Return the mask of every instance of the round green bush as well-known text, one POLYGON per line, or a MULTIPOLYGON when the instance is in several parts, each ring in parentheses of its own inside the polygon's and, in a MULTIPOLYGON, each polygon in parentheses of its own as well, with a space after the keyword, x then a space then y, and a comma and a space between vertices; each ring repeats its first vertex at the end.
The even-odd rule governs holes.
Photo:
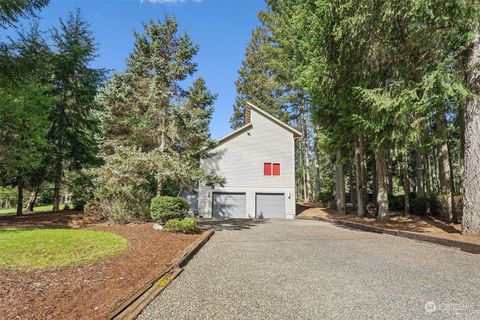
POLYGON ((153 220, 165 224, 168 220, 175 219, 181 220, 186 217, 189 207, 189 203, 185 199, 176 197, 166 196, 160 196, 152 199, 150 206, 150 215, 153 220))
POLYGON ((334 196, 333 191, 327 190, 322 190, 319 195, 319 200, 324 206, 329 208, 332 207, 333 207, 334 201, 334 196))
POLYGON ((419 198, 412 199, 411 204, 413 211, 414 214, 417 215, 421 216, 426 215, 429 208, 429 200, 425 197, 417 197, 419 198))
POLYGON ((172 219, 167 221, 165 225, 165 229, 169 231, 175 232, 192 233, 196 231, 196 221, 195 219, 191 217, 187 217, 182 220, 176 219, 172 219))
POLYGON ((389 209, 393 211, 404 211, 405 207, 405 197, 404 195, 396 196, 392 195, 388 195, 389 205, 389 209))

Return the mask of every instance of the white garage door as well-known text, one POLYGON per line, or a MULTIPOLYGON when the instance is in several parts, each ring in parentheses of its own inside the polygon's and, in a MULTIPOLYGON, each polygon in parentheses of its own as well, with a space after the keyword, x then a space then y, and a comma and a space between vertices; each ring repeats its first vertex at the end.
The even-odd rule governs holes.
POLYGON ((285 218, 285 203, 284 194, 256 194, 256 218, 262 219, 271 218, 285 218))
POLYGON ((246 198, 245 193, 213 193, 213 216, 219 218, 246 218, 246 198))

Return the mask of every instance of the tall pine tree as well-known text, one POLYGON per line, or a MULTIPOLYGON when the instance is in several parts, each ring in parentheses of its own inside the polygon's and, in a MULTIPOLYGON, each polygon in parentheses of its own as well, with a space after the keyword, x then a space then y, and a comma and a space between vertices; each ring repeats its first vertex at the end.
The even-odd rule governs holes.
POLYGON ((244 114, 247 100, 252 103, 272 114, 283 121, 288 121, 287 104, 285 97, 285 88, 278 80, 271 67, 272 59, 272 52, 270 49, 270 39, 267 30, 263 27, 257 27, 252 33, 251 39, 247 47, 242 65, 238 73, 238 78, 236 82, 237 96, 233 109, 233 114, 230 120, 232 128, 236 128, 241 127, 244 123, 244 114))
POLYGON ((114 75, 104 91, 103 98, 110 112, 107 128, 108 143, 112 150, 117 146, 121 145, 135 148, 146 155, 151 160, 152 168, 156 181, 156 195, 162 195, 165 183, 169 181, 186 181, 192 178, 200 178, 202 174, 195 165, 189 169, 190 160, 194 154, 209 145, 208 125, 212 114, 211 108, 216 96, 209 92, 203 79, 195 80, 190 89, 184 90, 181 82, 194 74, 197 67, 192 58, 198 51, 198 47, 194 45, 187 34, 179 34, 177 22, 169 16, 164 21, 151 21, 144 24, 144 33, 135 33, 135 47, 127 61, 126 71, 122 74, 114 75))
POLYGON ((99 130, 99 122, 96 112, 98 108, 95 99, 99 85, 103 82, 105 70, 91 68, 90 65, 95 58, 97 49, 93 36, 88 25, 82 18, 78 10, 70 14, 66 20, 60 19, 60 28, 54 28, 52 32, 53 43, 55 48, 53 63, 54 92, 57 102, 50 115, 52 125, 49 133, 49 137, 52 144, 52 155, 54 183, 53 210, 59 210, 61 193, 62 180, 66 166, 76 169, 80 169, 85 165, 97 161, 98 147, 97 134, 99 130))
POLYGON ((136 32, 134 49, 127 61, 125 73, 115 74, 109 81, 98 98, 108 111, 106 123, 105 156, 105 164, 99 171, 99 188, 96 193, 100 210, 108 217, 118 211, 126 213, 121 219, 139 219, 148 213, 148 204, 155 194, 159 196, 171 193, 172 188, 180 186, 190 189, 196 182, 202 181, 214 183, 222 181, 217 176, 204 172, 199 165, 200 156, 208 156, 208 147, 212 145, 208 129, 216 96, 209 91, 204 80, 200 78, 194 79, 188 88, 182 88, 183 80, 190 80, 197 69, 193 59, 198 50, 186 33, 179 34, 177 22, 171 17, 166 17, 164 21, 153 20, 144 24, 144 33, 136 32))

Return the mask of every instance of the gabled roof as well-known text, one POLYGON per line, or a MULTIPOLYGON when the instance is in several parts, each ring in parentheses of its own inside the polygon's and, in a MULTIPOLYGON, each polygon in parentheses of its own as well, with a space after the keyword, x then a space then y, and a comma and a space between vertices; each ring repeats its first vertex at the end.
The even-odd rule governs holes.
POLYGON ((253 109, 281 127, 293 133, 294 138, 298 138, 302 136, 302 133, 294 128, 281 121, 272 115, 251 103, 247 101, 247 106, 245 112, 245 125, 239 128, 227 135, 221 138, 217 142, 219 145, 233 138, 239 134, 243 132, 252 128, 251 117, 251 110, 253 109))
POLYGON ((245 117, 247 123, 251 123, 251 109, 253 109, 275 123, 287 130, 293 133, 295 138, 301 137, 302 133, 296 129, 283 122, 277 118, 262 109, 247 101, 247 105, 245 117))

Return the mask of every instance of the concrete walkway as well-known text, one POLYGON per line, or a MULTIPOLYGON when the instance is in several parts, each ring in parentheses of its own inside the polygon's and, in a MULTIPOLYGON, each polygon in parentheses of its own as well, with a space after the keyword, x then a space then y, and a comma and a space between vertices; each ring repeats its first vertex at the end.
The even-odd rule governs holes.
POLYGON ((189 263, 182 274, 159 295, 138 319, 476 319, 480 319, 480 256, 441 246, 395 237, 345 229, 324 222, 293 220, 272 220, 268 221, 236 221, 229 223, 211 223, 218 231, 189 263))

